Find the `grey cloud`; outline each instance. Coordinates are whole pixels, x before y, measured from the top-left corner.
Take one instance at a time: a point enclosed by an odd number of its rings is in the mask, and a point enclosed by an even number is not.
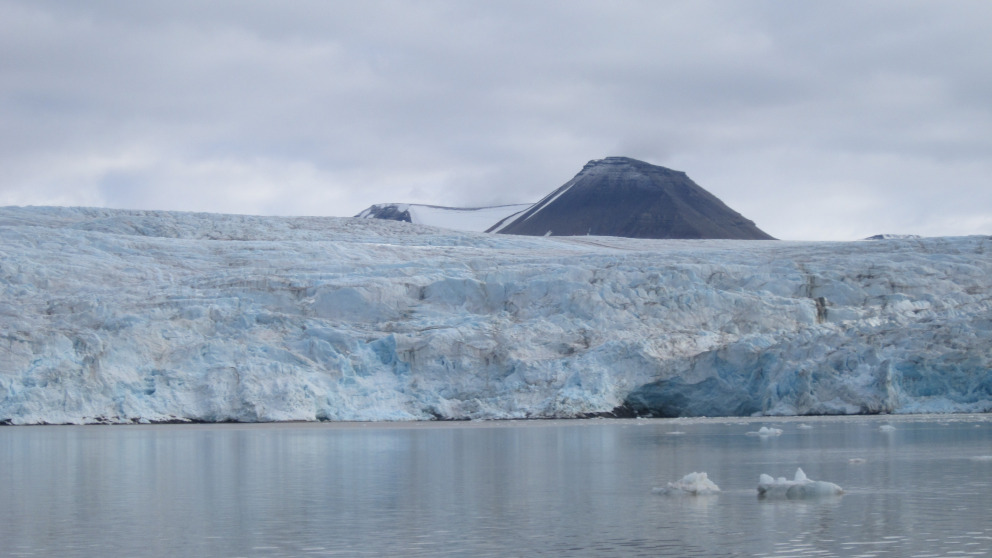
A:
[[[0,143],[6,176],[0,184],[0,203],[60,203],[252,213],[352,215],[371,203],[397,201],[470,205],[533,201],[569,179],[588,159],[625,154],[684,171],[775,236],[787,238],[853,238],[879,232],[989,233],[989,191],[992,69],[984,59],[992,44],[983,24],[992,14],[986,3],[850,2],[828,3],[742,2],[335,2],[76,2],[0,0]]]

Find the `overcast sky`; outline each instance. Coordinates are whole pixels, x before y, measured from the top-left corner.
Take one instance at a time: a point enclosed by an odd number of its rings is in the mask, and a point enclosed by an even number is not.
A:
[[[992,234],[992,1],[967,1],[581,1],[304,1],[195,0],[89,1],[0,0],[0,205],[70,205],[282,215],[352,216],[373,203],[400,202],[469,206],[532,202],[566,182],[589,160],[622,154],[681,171],[772,235],[783,239],[846,240],[883,232],[934,235]]]

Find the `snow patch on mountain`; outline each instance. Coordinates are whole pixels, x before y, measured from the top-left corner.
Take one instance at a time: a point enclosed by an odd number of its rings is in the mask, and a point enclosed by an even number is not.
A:
[[[523,221],[527,221],[543,209],[563,195],[572,187],[572,183],[569,182],[554,191],[543,199],[536,203],[521,210],[519,217]],[[499,233],[507,226],[514,222],[513,218],[517,218],[518,216],[515,214],[503,218],[498,222],[483,231],[494,233]]]
[[[876,241],[877,240],[909,240],[918,239],[922,237],[918,235],[908,234],[888,234],[881,234],[870,236],[862,240]]]
[[[493,224],[507,219],[531,207],[531,204],[522,204],[472,208],[459,208],[414,204],[378,204],[371,207],[355,216],[361,218],[385,218],[404,221],[412,223],[461,231],[482,232],[493,226]]]
[[[461,232],[378,219],[286,218],[74,208],[10,208],[0,208],[0,422],[15,424],[157,421],[394,420],[578,417],[614,411],[670,416],[838,413],[984,412],[992,409],[992,239],[985,237],[915,239],[896,242],[828,242],[644,240],[601,237],[522,237]]]

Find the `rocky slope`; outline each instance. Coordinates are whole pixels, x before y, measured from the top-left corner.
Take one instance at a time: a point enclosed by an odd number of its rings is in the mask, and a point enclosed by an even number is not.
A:
[[[711,239],[773,239],[748,220],[692,181],[684,173],[624,157],[610,157],[590,162],[571,180],[523,213],[510,217],[490,228],[488,232],[540,236],[569,236],[588,235],[636,238]]]

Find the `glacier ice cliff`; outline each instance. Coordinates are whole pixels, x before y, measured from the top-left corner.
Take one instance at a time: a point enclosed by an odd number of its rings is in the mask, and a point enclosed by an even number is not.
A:
[[[11,424],[168,421],[400,420],[576,417],[615,411],[657,416],[850,414],[855,413],[982,412],[992,410],[992,238],[980,237],[831,242],[638,240],[601,237],[517,237],[445,230],[380,220],[333,218],[284,218],[96,209],[7,207],[0,212],[0,422]]]

